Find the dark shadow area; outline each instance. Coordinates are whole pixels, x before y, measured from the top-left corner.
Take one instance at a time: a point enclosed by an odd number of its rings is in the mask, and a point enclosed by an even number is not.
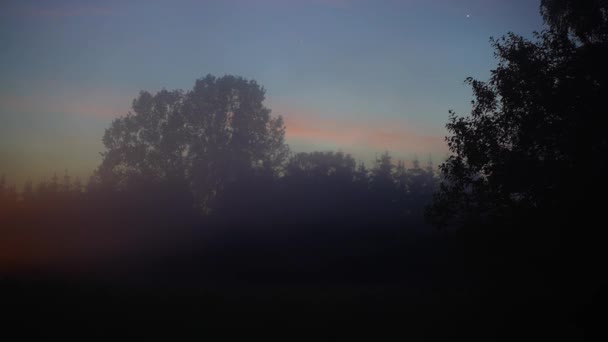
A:
[[[449,243],[450,237],[435,232],[424,222],[422,213],[436,187],[436,180],[431,171],[420,168],[416,163],[408,169],[401,163],[394,167],[387,153],[368,171],[347,155],[339,153],[296,154],[288,160],[282,176],[275,178],[255,177],[228,184],[213,202],[213,210],[203,214],[188,188],[169,183],[144,183],[121,190],[112,190],[91,184],[84,190],[67,177],[38,185],[35,190],[23,192],[22,199],[14,202],[10,211],[3,211],[3,290],[6,307],[18,317],[28,317],[27,322],[67,324],[77,321],[96,330],[100,321],[134,328],[155,323],[167,328],[175,325],[205,335],[207,328],[249,327],[336,328],[363,321],[368,326],[387,325],[396,318],[425,322],[420,333],[432,333],[437,319],[453,324],[451,314],[434,312],[439,307],[455,310],[474,298],[469,279],[464,275],[462,253]]]

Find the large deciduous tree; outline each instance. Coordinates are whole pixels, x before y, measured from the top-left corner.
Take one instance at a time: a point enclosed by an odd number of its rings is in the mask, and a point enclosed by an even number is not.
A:
[[[606,164],[605,157],[608,147],[604,122],[605,100],[608,96],[607,40],[601,22],[588,29],[579,28],[579,20],[586,22],[574,1],[543,1],[543,10],[550,28],[531,40],[512,34],[493,42],[498,63],[487,83],[468,78],[475,97],[470,117],[461,117],[452,113],[447,128],[451,135],[446,139],[453,155],[441,166],[444,180],[429,213],[436,223],[462,225],[487,222],[506,222],[523,213],[541,215],[547,219],[554,217],[580,217],[581,212],[590,211],[594,195],[602,196]],[[602,12],[593,12],[594,16],[600,15],[605,25],[605,1],[594,1]],[[577,38],[568,33],[576,33]]]
[[[230,182],[261,174],[275,175],[289,152],[284,140],[285,129],[282,118],[271,116],[271,110],[264,106],[265,90],[254,81],[229,75],[219,78],[210,75],[197,80],[192,90],[186,92],[181,90],[162,90],[154,94],[142,91],[133,103],[131,112],[113,121],[102,139],[106,150],[102,154],[103,160],[96,173],[98,181],[120,188],[127,188],[135,183],[159,183],[168,182],[187,186],[198,199],[203,208],[208,208],[211,200]]]

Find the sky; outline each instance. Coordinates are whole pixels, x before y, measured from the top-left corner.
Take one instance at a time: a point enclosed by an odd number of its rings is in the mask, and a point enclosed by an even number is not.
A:
[[[498,37],[510,31],[527,36],[543,28],[537,0],[284,0],[60,1],[5,1],[0,2],[0,170],[11,183],[21,186],[26,180],[38,181],[65,172],[85,180],[100,162],[103,149],[101,138],[113,119],[127,113],[140,90],[191,89],[196,79],[211,74],[218,76],[232,74],[255,80],[267,90],[266,105],[285,119],[287,141],[294,152],[339,150],[369,164],[382,152],[388,151],[397,159],[441,162],[449,153],[444,140],[449,109],[466,116],[470,111],[471,91],[464,81],[469,76],[485,81],[496,64],[489,38]]]

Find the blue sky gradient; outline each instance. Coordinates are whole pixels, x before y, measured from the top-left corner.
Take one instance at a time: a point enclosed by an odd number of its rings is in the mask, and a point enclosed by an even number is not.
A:
[[[498,37],[509,31],[527,36],[542,28],[538,0],[266,0],[179,1],[6,1],[0,4],[0,150],[0,172],[19,185],[28,179],[37,180],[68,169],[71,174],[86,178],[100,161],[101,137],[113,118],[126,113],[132,100],[140,90],[190,89],[195,79],[210,73],[216,75],[233,74],[255,79],[267,89],[267,105],[286,119],[288,141],[293,151],[339,149],[369,163],[379,151],[390,150],[397,158],[410,159],[416,156],[426,160],[430,154],[437,162],[448,153],[443,140],[449,108],[466,115],[470,109],[471,91],[462,81],[469,76],[486,80],[495,63],[489,37]]]

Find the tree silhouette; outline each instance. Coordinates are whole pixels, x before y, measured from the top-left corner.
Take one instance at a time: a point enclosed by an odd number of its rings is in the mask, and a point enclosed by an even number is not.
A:
[[[200,206],[208,208],[210,202],[227,183],[259,173],[276,174],[288,152],[284,139],[285,128],[281,117],[272,117],[270,109],[264,107],[265,90],[254,81],[229,75],[219,78],[209,75],[196,81],[193,89],[187,92],[179,90],[169,91],[163,90],[155,94],[143,92],[133,101],[132,112],[114,121],[106,131],[103,140],[106,150],[103,154],[103,161],[96,174],[97,180],[123,188],[138,182],[167,182],[185,185],[197,196]]]
[[[608,0],[541,0],[541,12],[546,22],[558,31],[572,33],[582,41],[586,43],[600,41],[605,41],[608,36]]]
[[[351,155],[340,152],[313,152],[309,153],[297,153],[290,158],[285,169],[285,176],[282,183],[284,184],[282,196],[290,203],[290,211],[297,212],[299,217],[308,220],[314,220],[319,217],[323,217],[328,220],[345,220],[345,213],[357,210],[360,206],[360,200],[367,189],[363,179],[357,179],[356,161]]]
[[[0,216],[4,214],[15,207],[18,198],[16,190],[14,186],[9,186],[6,181],[5,175],[0,175]]]
[[[573,212],[572,198],[585,198],[584,192],[599,185],[606,169],[606,161],[597,158],[606,154],[607,142],[602,116],[599,111],[608,92],[608,69],[605,62],[608,58],[606,43],[597,41],[592,45],[581,45],[563,33],[558,26],[537,35],[534,42],[512,34],[498,40],[492,40],[499,63],[487,83],[468,78],[467,83],[471,84],[475,99],[470,117],[460,117],[452,112],[447,128],[452,135],[446,139],[453,155],[440,167],[445,179],[430,211],[431,218],[438,224],[497,221],[512,219],[515,213],[531,212]]]
[[[606,258],[606,234],[601,225],[605,208],[608,141],[605,131],[605,100],[608,95],[608,37],[605,33],[606,13],[604,1],[556,1],[543,1],[543,13],[550,27],[531,40],[512,34],[492,41],[499,64],[486,83],[468,78],[475,98],[470,116],[461,117],[451,112],[447,128],[451,135],[446,138],[452,154],[440,168],[443,180],[427,213],[432,222],[441,227],[455,227],[467,248],[466,262],[479,270],[484,282],[500,296],[508,292],[514,293],[510,300],[518,309],[530,302],[529,298],[554,293],[547,302],[559,302],[562,309],[554,312],[567,312],[582,326],[587,325],[605,282],[596,270],[601,268]],[[547,311],[548,321],[557,322],[556,313]],[[533,285],[520,288],[514,283],[523,280]]]
[[[374,167],[371,171],[372,177],[371,175],[372,188],[377,189],[381,191],[388,188],[392,188],[394,185],[393,172],[395,167],[392,162],[392,158],[388,152],[382,153],[380,157],[376,158]]]
[[[314,179],[323,179],[328,177],[334,180],[352,182],[355,176],[356,162],[350,155],[339,152],[314,152],[310,153],[298,153],[291,157],[288,162],[285,169],[287,177],[294,177]]]

